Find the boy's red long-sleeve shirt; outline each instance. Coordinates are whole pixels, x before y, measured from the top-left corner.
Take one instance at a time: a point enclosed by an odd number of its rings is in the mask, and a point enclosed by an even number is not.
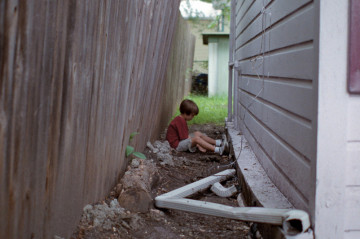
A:
[[[188,127],[186,122],[184,118],[180,116],[178,116],[173,119],[168,127],[167,132],[166,139],[169,143],[172,148],[176,149],[180,141],[181,141],[188,138],[189,136],[188,131]]]

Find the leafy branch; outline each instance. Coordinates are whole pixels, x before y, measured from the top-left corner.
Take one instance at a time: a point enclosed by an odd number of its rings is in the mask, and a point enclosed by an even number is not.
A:
[[[129,145],[126,146],[126,151],[125,153],[126,157],[130,157],[128,156],[132,155],[138,158],[142,159],[146,159],[146,157],[143,153],[139,152],[136,152],[134,148],[135,147],[133,147]],[[131,133],[131,134],[129,138],[129,144],[130,144],[135,135],[139,134],[138,132],[135,132]]]

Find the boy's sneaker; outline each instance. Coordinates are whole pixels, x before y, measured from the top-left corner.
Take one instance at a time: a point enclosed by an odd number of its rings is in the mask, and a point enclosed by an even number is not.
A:
[[[228,144],[227,138],[225,133],[224,135],[223,133],[222,137],[222,141],[221,145],[224,145],[225,143]]]
[[[229,147],[227,141],[223,141],[223,144],[220,148],[220,155],[224,155],[227,154],[225,155],[229,154]]]

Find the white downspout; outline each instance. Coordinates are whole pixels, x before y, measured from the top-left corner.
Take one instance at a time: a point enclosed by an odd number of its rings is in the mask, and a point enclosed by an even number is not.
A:
[[[234,175],[235,175],[235,169],[229,169],[216,174],[190,184],[159,196],[155,198],[155,203],[158,208],[167,208],[199,213],[209,215],[222,217],[252,222],[265,223],[282,226],[284,231],[285,235],[298,235],[307,231],[310,227],[310,221],[309,216],[305,211],[293,209],[274,209],[258,207],[233,207],[220,204],[189,199],[185,198],[201,190],[203,190],[218,182],[222,181]],[[299,237],[291,237],[295,239]]]

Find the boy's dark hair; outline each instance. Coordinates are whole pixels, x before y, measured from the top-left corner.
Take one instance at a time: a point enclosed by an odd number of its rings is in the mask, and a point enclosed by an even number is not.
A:
[[[182,101],[180,105],[180,113],[188,115],[193,114],[197,115],[199,112],[198,105],[197,107],[196,103],[191,100],[187,99],[186,99]]]

